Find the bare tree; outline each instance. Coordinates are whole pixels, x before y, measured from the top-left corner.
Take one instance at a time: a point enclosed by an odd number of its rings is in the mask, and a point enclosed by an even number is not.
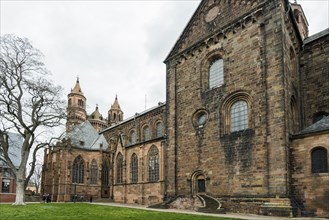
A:
[[[39,190],[41,185],[42,169],[42,164],[38,162],[36,162],[34,170],[34,172],[31,177],[30,180],[30,184],[35,187],[36,190],[35,193],[39,193]]]
[[[62,88],[53,84],[48,78],[49,72],[44,66],[42,53],[31,45],[29,39],[17,37],[13,35],[5,35],[0,38],[0,139],[0,146],[3,156],[16,179],[16,200],[14,204],[19,205],[24,204],[24,192],[31,177],[34,173],[37,153],[39,149],[50,145],[54,138],[51,138],[51,131],[62,125],[65,118],[65,103],[62,97]],[[10,147],[9,132],[17,133],[22,137],[23,141],[20,152],[21,160],[18,167],[14,165],[9,154]],[[32,157],[31,168],[26,177],[26,168],[30,152]]]

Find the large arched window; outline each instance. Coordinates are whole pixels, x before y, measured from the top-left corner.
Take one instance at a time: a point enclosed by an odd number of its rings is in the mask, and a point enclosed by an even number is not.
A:
[[[84,162],[81,156],[77,156],[79,157],[76,157],[73,163],[72,170],[72,183],[84,183]]]
[[[93,159],[91,164],[90,171],[91,171],[90,178],[90,184],[97,184],[97,180],[98,172],[97,163],[95,159]]]
[[[210,64],[209,71],[209,89],[220,86],[223,84],[224,80],[224,68],[223,61],[222,59],[218,59],[214,61]]]
[[[156,146],[152,146],[148,153],[148,161],[149,177],[149,181],[158,181],[159,179],[159,151]]]
[[[157,137],[162,137],[163,135],[163,126],[161,122],[158,122],[156,125]]]
[[[146,141],[150,140],[150,130],[149,126],[145,126],[143,130],[144,136],[144,141]]]
[[[328,162],[327,153],[327,149],[326,149],[322,147],[317,147],[313,149],[311,153],[311,159],[312,173],[328,173]]]
[[[133,154],[131,158],[131,182],[134,183],[138,182],[138,158],[136,154]]]
[[[244,130],[248,128],[248,106],[246,102],[244,101],[238,101],[234,103],[231,108],[231,132],[237,131]]]
[[[108,166],[106,161],[103,161],[102,166],[102,174],[101,172],[102,178],[102,185],[107,186],[109,185],[108,176]]]
[[[123,181],[123,157],[121,153],[117,156],[117,183],[122,183]]]
[[[129,145],[137,144],[136,143],[136,134],[135,130],[131,130],[133,131],[130,131],[129,136]]]

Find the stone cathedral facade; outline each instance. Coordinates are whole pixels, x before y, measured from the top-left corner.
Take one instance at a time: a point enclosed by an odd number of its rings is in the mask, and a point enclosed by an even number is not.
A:
[[[197,209],[204,205],[200,195],[205,195],[219,202],[225,211],[288,216],[314,215],[322,217],[329,217],[329,61],[329,29],[308,37],[308,23],[300,5],[284,0],[262,0],[246,1],[224,0],[203,0],[198,7],[165,60],[166,68],[166,102],[126,119],[116,98],[108,113],[107,120],[97,110],[88,116],[85,110],[86,99],[82,92],[78,80],[68,97],[67,137],[45,153],[43,188],[45,193],[50,193],[54,201],[72,201],[75,195],[80,195],[84,198],[104,199],[116,202],[145,204],[149,205],[160,204],[178,208]]]

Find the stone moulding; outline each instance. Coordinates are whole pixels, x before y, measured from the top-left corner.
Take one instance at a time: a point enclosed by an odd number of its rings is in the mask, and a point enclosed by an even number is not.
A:
[[[227,38],[227,34],[231,32],[234,34],[238,32],[239,30],[244,29],[247,25],[247,24],[251,22],[254,23],[257,21],[259,16],[263,15],[263,5],[262,5],[258,8],[257,8],[251,12],[246,15],[244,15],[236,20],[236,21],[218,30],[213,34],[197,42],[190,47],[179,53],[178,54],[167,58],[164,62],[166,62],[172,59],[176,59],[178,64],[179,64],[184,60],[186,60],[198,53],[199,53],[204,49],[202,48],[207,48],[212,45],[220,43],[220,40],[225,39]]]

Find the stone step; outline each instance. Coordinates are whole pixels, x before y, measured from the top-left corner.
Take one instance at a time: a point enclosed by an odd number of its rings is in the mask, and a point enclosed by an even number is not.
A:
[[[209,196],[200,194],[199,196],[203,199],[205,203],[205,207],[199,208],[198,210],[199,212],[210,213],[224,214],[225,212],[226,211],[222,208],[220,208],[220,203],[215,199]]]

